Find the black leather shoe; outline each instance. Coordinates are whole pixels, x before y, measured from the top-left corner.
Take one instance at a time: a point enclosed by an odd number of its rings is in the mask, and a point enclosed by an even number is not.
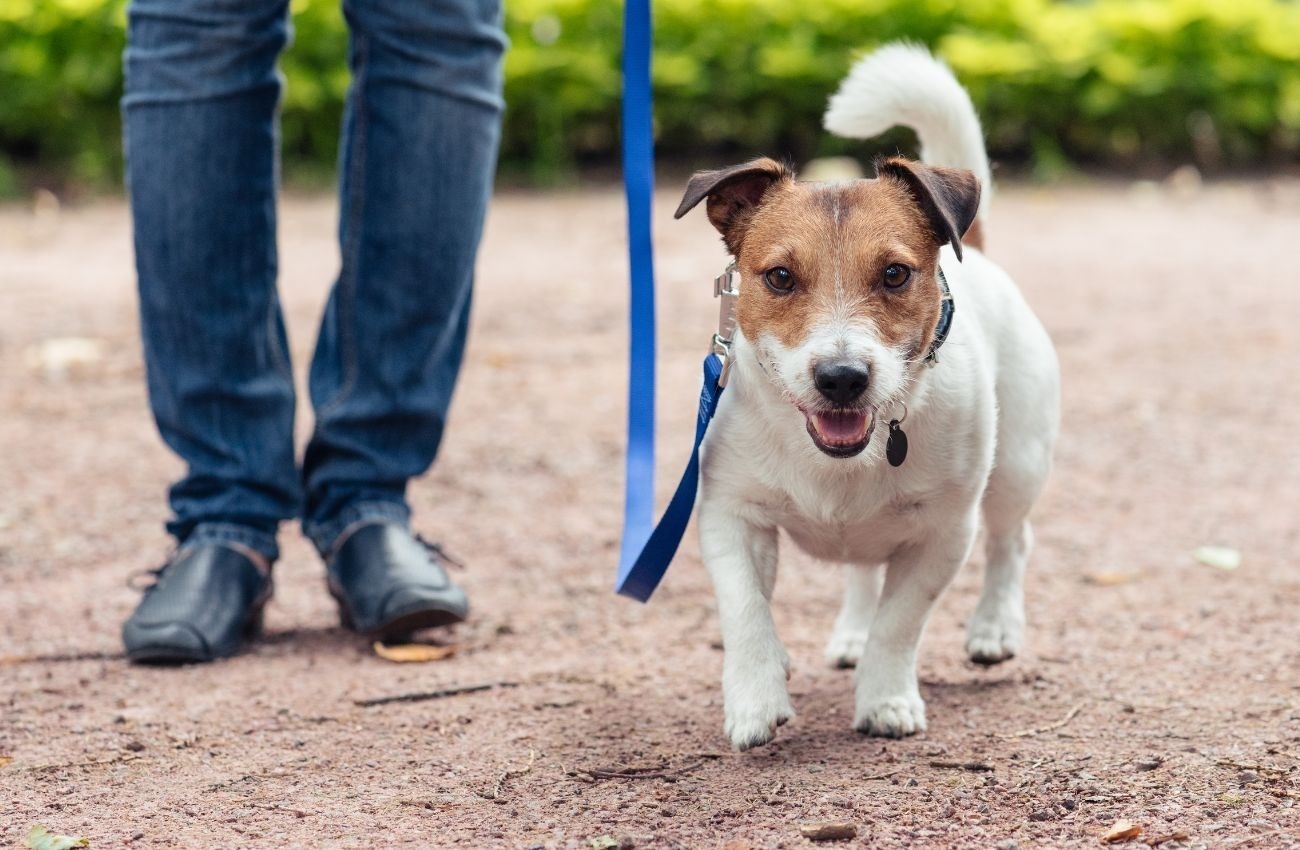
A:
[[[122,629],[128,659],[137,662],[203,662],[236,654],[246,637],[261,629],[263,609],[273,590],[269,572],[258,568],[251,556],[222,544],[198,544],[181,548],[169,562],[156,571],[156,582],[146,590],[143,598]]]
[[[449,579],[440,561],[441,550],[416,538],[403,526],[385,522],[363,524],[346,537],[329,559],[327,569],[330,592],[338,602],[343,625],[367,637],[385,639],[400,637],[417,630],[462,622],[468,614],[468,602],[465,593]]]

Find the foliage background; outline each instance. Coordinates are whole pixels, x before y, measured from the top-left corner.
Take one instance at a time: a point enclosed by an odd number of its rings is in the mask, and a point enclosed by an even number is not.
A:
[[[904,38],[930,45],[950,63],[974,95],[995,157],[1050,173],[1072,165],[1128,169],[1192,162],[1205,169],[1272,167],[1300,162],[1300,3],[1290,0],[657,0],[655,78],[659,154],[671,159],[706,161],[761,152],[797,159],[864,148],[825,135],[818,120],[824,103],[855,57],[882,41]],[[19,180],[47,185],[115,183],[121,172],[118,107],[126,0],[0,0],[0,194],[15,191]],[[562,181],[586,165],[611,163],[616,159],[621,5],[603,0],[506,0],[507,28],[513,44],[506,61],[507,116],[502,156],[505,169],[539,182]],[[336,0],[292,0],[294,42],[282,60],[288,82],[283,109],[284,157],[289,174],[328,173],[335,158],[337,128],[349,79],[344,60],[347,35]]]

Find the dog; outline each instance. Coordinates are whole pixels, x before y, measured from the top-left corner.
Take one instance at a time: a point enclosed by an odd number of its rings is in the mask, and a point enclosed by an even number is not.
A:
[[[1059,367],[1050,338],[1007,274],[982,253],[991,171],[976,110],[951,71],[922,48],[893,43],[857,63],[829,104],[824,125],[841,136],[867,138],[899,124],[915,129],[921,144],[920,162],[894,156],[877,162],[876,178],[834,183],[799,183],[790,168],[766,158],[692,176],[675,217],[680,218],[702,201],[734,261],[740,283],[729,380],[704,447],[698,520],[702,556],[715,587],[725,654],[722,679],[726,735],[739,751],[767,743],[795,713],[787,691],[790,661],[775,629],[770,603],[777,575],[779,530],[814,558],[847,565],[847,589],[825,652],[831,665],[855,668],[855,729],[872,736],[903,737],[927,728],[916,672],[918,645],[933,605],[968,558],[982,525],[987,559],[982,594],[967,627],[966,652],[975,663],[996,664],[1021,652],[1024,630],[1023,581],[1033,540],[1028,514],[1046,483],[1059,426]]]

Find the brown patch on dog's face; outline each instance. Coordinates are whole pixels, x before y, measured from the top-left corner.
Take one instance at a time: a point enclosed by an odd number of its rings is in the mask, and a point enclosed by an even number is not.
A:
[[[900,399],[932,342],[941,311],[941,288],[937,276],[940,245],[950,244],[961,258],[960,235],[968,230],[978,208],[979,186],[971,173],[890,158],[878,164],[878,178],[841,184],[796,183],[788,171],[771,160],[758,160],[731,168],[695,175],[677,212],[678,218],[707,196],[709,216],[735,257],[742,280],[737,311],[738,324],[766,375],[804,416],[813,443],[825,454],[842,459],[860,454],[869,444],[878,410]]]
[[[937,278],[938,242],[928,221],[901,181],[884,178],[832,185],[791,183],[773,187],[750,221],[737,262],[744,279],[738,309],[738,323],[748,339],[755,340],[765,333],[775,337],[785,349],[794,349],[810,338],[819,324],[848,323],[873,329],[882,344],[915,358],[928,348],[940,315],[940,290]],[[794,280],[790,291],[773,291],[763,276],[776,268],[788,269]],[[897,288],[886,285],[886,269],[895,265],[909,269],[909,279]]]

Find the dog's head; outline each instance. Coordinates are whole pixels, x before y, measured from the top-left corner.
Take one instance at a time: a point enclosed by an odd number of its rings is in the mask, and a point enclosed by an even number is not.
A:
[[[834,184],[799,183],[788,168],[768,158],[693,176],[675,216],[679,218],[707,197],[707,215],[735,258],[741,281],[737,321],[770,379],[806,417],[808,433],[821,451],[834,457],[853,457],[868,445],[877,412],[899,398],[929,350],[941,311],[942,289],[937,277],[940,246],[950,244],[960,260],[961,238],[975,218],[981,189],[972,172],[892,158],[877,163],[877,178]]]

